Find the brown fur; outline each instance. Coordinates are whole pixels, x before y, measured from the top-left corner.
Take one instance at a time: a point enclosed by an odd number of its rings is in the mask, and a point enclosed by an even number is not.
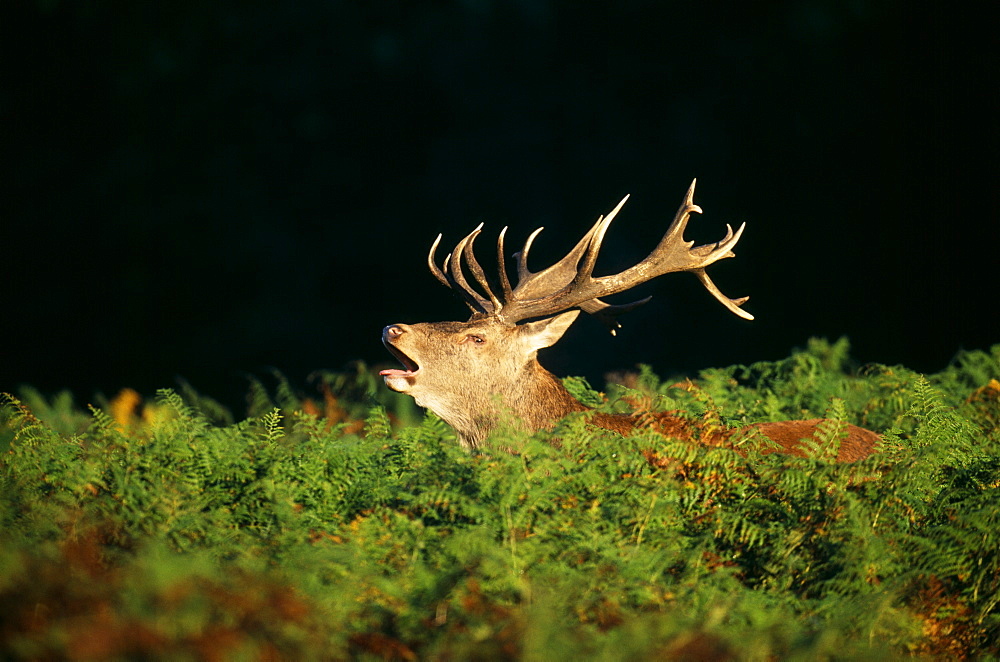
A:
[[[419,405],[427,407],[455,428],[463,445],[470,449],[478,447],[503,419],[526,431],[550,428],[569,413],[590,411],[567,391],[559,380],[536,361],[537,350],[555,343],[576,317],[575,311],[532,323],[510,326],[489,318],[471,321],[394,325],[385,328],[382,341],[408,367],[408,371],[390,370],[382,371],[390,388],[413,396]],[[773,442],[773,448],[764,448],[763,452],[781,452],[803,456],[809,448],[800,440],[811,438],[815,441],[821,419],[761,423],[738,429],[717,428],[670,413],[648,413],[626,416],[595,412],[590,419],[591,424],[626,435],[641,426],[693,443],[739,448],[740,440],[759,433]],[[879,438],[874,432],[848,424],[835,460],[846,463],[865,458],[874,451]]]
[[[755,434],[761,434],[770,441],[761,448],[762,453],[784,453],[797,456],[805,456],[811,450],[805,440],[818,443],[819,426],[825,419],[814,419],[759,423],[742,428],[714,428],[701,422],[666,412],[645,413],[641,415],[612,415],[597,412],[589,419],[592,424],[627,436],[638,428],[648,428],[666,436],[701,445],[728,447],[739,451],[739,441],[750,438]],[[874,452],[880,437],[872,431],[847,423],[840,432],[841,439],[836,458],[836,462],[852,462],[866,458]],[[588,410],[585,406],[577,402],[580,411]]]

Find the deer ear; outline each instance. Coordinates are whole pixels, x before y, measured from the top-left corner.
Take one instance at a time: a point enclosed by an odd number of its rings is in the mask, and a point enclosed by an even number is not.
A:
[[[527,345],[528,351],[533,352],[552,345],[558,341],[579,315],[580,309],[575,309],[552,317],[520,325],[522,336]]]

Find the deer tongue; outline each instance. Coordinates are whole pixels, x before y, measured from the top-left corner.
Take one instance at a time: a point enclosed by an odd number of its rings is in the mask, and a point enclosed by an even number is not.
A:
[[[405,369],[389,369],[381,370],[379,374],[386,377],[411,377],[420,369],[416,362],[399,349],[390,344],[386,344],[388,349],[403,365]]]
[[[414,371],[409,370],[393,369],[384,369],[379,372],[379,376],[405,377],[413,376]]]

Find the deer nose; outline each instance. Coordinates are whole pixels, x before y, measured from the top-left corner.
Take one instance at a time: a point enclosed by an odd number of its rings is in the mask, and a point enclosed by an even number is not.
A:
[[[400,336],[404,333],[404,329],[397,325],[389,325],[384,328],[383,333],[383,340],[387,341],[396,338]]]

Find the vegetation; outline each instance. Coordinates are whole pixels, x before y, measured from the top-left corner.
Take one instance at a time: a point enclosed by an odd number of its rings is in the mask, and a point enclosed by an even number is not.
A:
[[[682,410],[718,426],[825,415],[832,420],[824,435],[835,445],[839,420],[885,432],[880,453],[854,465],[832,465],[822,444],[807,458],[689,446],[646,430],[625,438],[587,425],[585,414],[564,420],[556,430],[522,439],[499,432],[495,444],[518,452],[463,453],[446,425],[377,389],[367,373],[323,376],[319,399],[300,398],[282,378],[272,390],[255,383],[248,418],[240,421],[190,389],[164,390],[149,404],[128,390],[84,414],[66,394],[47,399],[29,390],[8,397],[0,415],[0,651],[5,659],[698,659],[846,659],[917,656],[997,659],[1000,651],[1000,348],[962,353],[945,371],[924,377],[901,367],[851,367],[846,343],[813,342],[783,361],[705,371],[694,381],[663,383],[646,367],[600,395],[579,379],[566,380],[575,395],[613,410]]]

